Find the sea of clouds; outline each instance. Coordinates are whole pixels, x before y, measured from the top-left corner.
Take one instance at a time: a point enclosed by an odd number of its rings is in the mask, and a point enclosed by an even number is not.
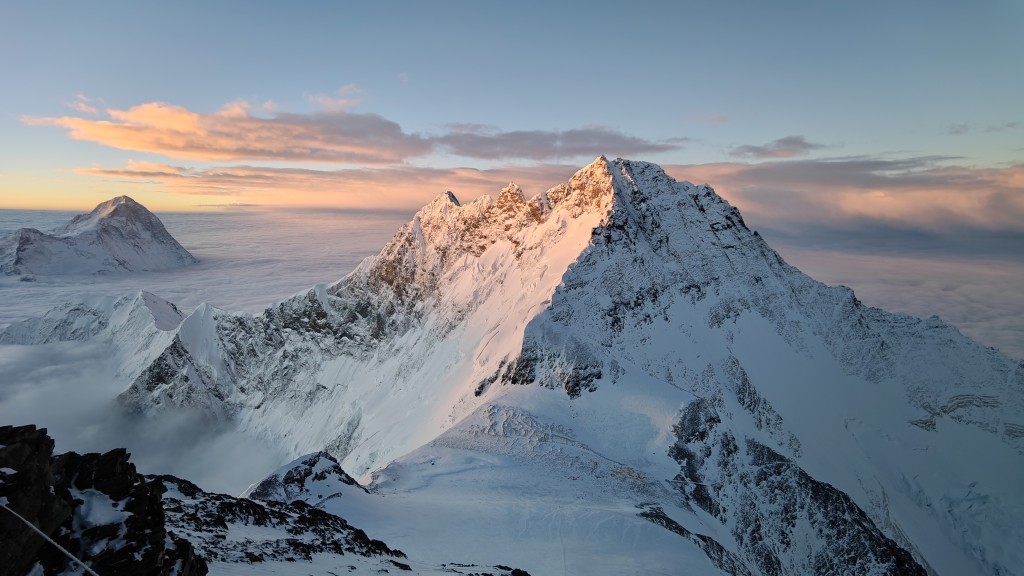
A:
[[[174,271],[79,277],[37,277],[34,282],[24,282],[15,277],[0,277],[0,326],[48,311],[52,307],[90,295],[121,295],[146,290],[174,303],[187,314],[203,301],[230,311],[255,312],[316,284],[333,282],[352,270],[364,258],[377,252],[412,214],[404,211],[275,210],[253,207],[210,213],[160,214],[167,230],[200,260],[199,264]],[[188,415],[159,421],[134,419],[123,414],[113,400],[125,387],[98,342],[68,342],[34,346],[0,345],[0,424],[34,424],[48,428],[57,442],[57,451],[104,451],[126,445],[143,473],[171,473],[189,478],[209,490],[238,493],[296,455],[282,454],[234,432],[212,432],[196,425]],[[896,251],[887,254],[779,236],[775,242],[770,231],[764,237],[791,263],[822,282],[849,285],[866,304],[920,316],[938,315],[979,341],[1018,359],[1024,357],[1024,267],[976,256]],[[47,231],[70,218],[73,213],[0,210],[0,235],[27,226]]]

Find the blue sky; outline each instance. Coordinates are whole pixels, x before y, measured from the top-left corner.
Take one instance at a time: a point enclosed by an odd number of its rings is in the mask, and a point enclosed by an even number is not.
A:
[[[1024,76],[1018,69],[1024,46],[1024,2],[999,0],[982,2],[644,2],[638,3],[350,2],[195,2],[159,3],[5,2],[0,23],[0,134],[0,207],[82,209],[124,192],[157,209],[207,209],[214,205],[251,204],[414,209],[448,188],[469,199],[517,179],[530,194],[557,183],[601,153],[659,162],[676,178],[706,181],[770,227],[800,227],[798,212],[816,224],[980,231],[1020,236],[1024,207]]]
[[[513,179],[530,195],[555,185],[601,154],[658,162],[676,179],[710,183],[774,244],[840,254],[959,259],[1001,274],[1024,271],[1024,3],[1017,0],[954,1],[488,2],[22,2],[0,1],[0,208],[54,208],[83,211],[115,195],[128,194],[154,210],[207,210],[244,204],[414,210],[447,189],[465,200],[496,191]],[[1000,341],[1024,347],[1024,312],[1015,300],[1006,304],[1020,323]]]
[[[101,143],[73,141],[58,127],[27,123],[25,119],[73,116],[99,120],[105,108],[121,110],[158,101],[204,115],[240,100],[279,113],[310,115],[325,98],[352,100],[347,113],[377,115],[398,125],[403,133],[438,136],[472,124],[488,133],[531,132],[540,140],[552,132],[598,128],[672,147],[661,152],[623,145],[622,153],[672,165],[764,159],[741,152],[795,136],[793,155],[816,158],[872,155],[950,157],[944,162],[985,167],[1018,164],[1024,156],[1024,77],[1017,69],[1024,47],[1024,3],[1015,1],[957,2],[786,2],[509,3],[449,2],[302,3],[218,2],[143,3],[5,2],[0,30],[0,73],[6,79],[1,98],[3,132],[0,173],[4,205],[17,205],[18,183],[36,191],[47,186],[70,200],[74,188],[111,187],[109,182],[71,172],[83,168],[121,169],[127,161],[167,162],[167,156],[147,149],[117,150]],[[597,141],[573,156],[520,158],[506,147],[501,157],[473,159],[444,148],[400,160],[404,166],[482,168],[555,162],[580,165],[600,153],[619,155],[617,143]],[[306,162],[240,157],[234,163],[330,169],[360,167],[360,163]],[[69,108],[78,99],[101,112],[97,117]],[[185,166],[200,169],[221,164],[192,158]],[[317,202],[345,204],[341,194]],[[530,147],[536,140],[523,138],[516,145]]]

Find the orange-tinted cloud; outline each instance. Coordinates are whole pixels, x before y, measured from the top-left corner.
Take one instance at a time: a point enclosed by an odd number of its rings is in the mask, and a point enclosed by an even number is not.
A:
[[[162,102],[144,103],[125,110],[106,109],[107,119],[66,116],[56,117],[21,117],[27,125],[64,127],[72,138],[97,143],[118,149],[160,154],[174,159],[204,162],[243,161],[305,162],[369,165],[396,164],[437,151],[446,152],[464,157],[491,160],[524,159],[543,161],[571,158],[591,158],[600,154],[631,156],[679,149],[685,139],[651,141],[601,126],[564,130],[501,131],[480,126],[462,125],[440,135],[408,134],[396,123],[376,114],[354,112],[356,87],[347,86],[338,91],[338,96],[314,95],[308,98],[318,111],[311,114],[284,113],[267,106],[256,107],[246,102],[231,103],[212,113],[197,113],[184,107]],[[80,101],[79,111],[91,113],[95,109]]]
[[[796,234],[812,230],[893,233],[898,230],[937,234],[991,231],[1024,236],[1024,164],[998,168],[979,168],[943,165],[935,158],[887,159],[855,158],[841,159],[686,165],[665,165],[667,172],[677,179],[709,184],[742,210],[750,225]],[[239,165],[200,169],[159,164],[134,162],[122,169],[83,168],[79,173],[155,184],[169,192],[188,195],[231,195],[250,201],[284,204],[416,208],[438,194],[450,189],[463,199],[472,199],[482,194],[494,194],[510,181],[516,181],[531,195],[567,180],[581,165],[553,164],[503,167],[485,170],[466,168],[432,168],[401,165],[388,167],[323,170]]]
[[[354,96],[361,91],[356,85],[346,85],[337,90],[337,96],[330,96],[322,94],[309,95],[308,99],[317,109],[323,112],[342,112],[350,110],[358,105],[361,102]]]
[[[523,167],[507,167],[483,170],[470,168],[427,168],[404,165],[392,167],[333,170],[239,166],[222,167],[199,170],[166,165],[134,162],[122,169],[78,169],[78,173],[117,179],[136,185],[143,183],[155,184],[172,193],[189,195],[236,196],[249,203],[333,206],[356,208],[397,208],[415,210],[445,191],[453,191],[461,200],[472,200],[484,194],[496,195],[509,181],[516,181],[527,194],[536,194],[567,180],[580,167],[567,165],[547,165]]]
[[[183,107],[161,102],[146,103],[125,110],[107,109],[108,120],[96,120],[78,117],[22,117],[23,122],[32,125],[45,125],[66,128],[73,139],[89,141],[120,149],[161,154],[171,158],[198,161],[248,160],[374,164],[396,163],[411,157],[424,155],[430,151],[431,143],[423,137],[405,133],[399,125],[376,114],[354,113],[338,108],[338,101],[324,102],[326,108],[336,108],[307,115],[281,113],[266,117],[254,116],[248,103],[240,102],[228,104],[216,112],[205,114],[193,112]]]
[[[899,254],[933,258],[955,257],[998,261],[1020,267],[1024,262],[1024,164],[988,168],[941,165],[936,159],[920,158],[893,160],[859,158],[778,162],[755,164],[715,164],[666,167],[672,176],[697,183],[708,182],[742,211],[749,226],[760,231],[773,247],[802,250],[809,249],[875,255]]]
[[[86,97],[84,94],[78,94],[72,102],[68,103],[68,107],[79,112],[92,115],[94,116],[99,114],[99,109],[94,105],[99,100]]]
[[[923,315],[938,313],[981,341],[1020,358],[1024,347],[1021,340],[1022,298],[1018,294],[1024,267],[1024,165],[990,168],[951,166],[936,158],[885,159],[844,159],[664,166],[669,174],[680,180],[712,184],[717,191],[742,210],[747,224],[758,230],[786,259],[821,281],[855,286],[866,304]],[[494,196],[507,181],[518,181],[530,196],[568,179],[579,165],[508,166],[493,170],[420,168],[409,166],[328,171],[240,166],[195,170],[161,164],[136,162],[120,170],[89,169],[80,172],[127,181],[134,188],[145,182],[179,194],[209,194],[194,197],[200,207],[216,196],[235,196],[215,205],[296,204],[413,211],[447,189],[466,202],[486,193]]]
[[[676,178],[709,183],[744,210],[775,226],[850,225],[867,221],[883,222],[938,232],[949,227],[1015,231],[1024,232],[1024,164],[998,168],[986,168],[945,165],[940,158],[878,159],[874,157],[770,162],[754,164],[734,163],[671,166],[667,169]]]

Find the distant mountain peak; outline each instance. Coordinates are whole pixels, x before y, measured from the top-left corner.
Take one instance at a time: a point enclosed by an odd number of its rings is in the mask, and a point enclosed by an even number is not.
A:
[[[100,212],[121,205],[138,206],[142,206],[141,204],[125,194],[120,196],[117,196],[99,204],[94,208],[93,212]]]
[[[71,236],[106,225],[115,225],[114,221],[118,219],[141,226],[151,228],[156,232],[167,233],[161,221],[144,206],[126,195],[122,195],[98,204],[93,210],[88,213],[78,215],[68,222],[60,226],[53,231],[56,236]],[[124,223],[117,226],[124,229]]]
[[[49,234],[30,229],[22,229],[0,241],[0,269],[6,274],[86,274],[167,269],[195,263],[196,259],[170,235],[159,218],[142,205],[128,196],[122,195],[100,203],[90,212],[76,216]]]

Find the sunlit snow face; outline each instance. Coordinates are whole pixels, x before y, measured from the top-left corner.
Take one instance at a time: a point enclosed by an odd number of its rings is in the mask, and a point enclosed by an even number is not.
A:
[[[66,277],[35,277],[33,282],[24,282],[16,277],[0,277],[0,325],[41,314],[65,302],[77,302],[89,296],[114,296],[146,290],[174,302],[186,313],[202,302],[209,302],[226,309],[256,312],[315,284],[333,282],[352,269],[363,258],[377,251],[409,217],[400,213],[351,213],[294,211],[282,213],[255,212],[208,214],[161,214],[166,229],[199,258],[201,263],[175,271]],[[212,437],[198,435],[188,416],[143,424],[124,418],[111,400],[124,389],[99,344],[67,342],[38,346],[0,346],[0,423],[35,424],[49,428],[59,450],[105,451],[115,446],[127,446],[140,470],[146,473],[173,472],[187,476],[212,490],[237,492],[281,463],[287,458],[230,432]],[[49,231],[75,214],[71,213],[0,211],[0,233],[27,226]]]

